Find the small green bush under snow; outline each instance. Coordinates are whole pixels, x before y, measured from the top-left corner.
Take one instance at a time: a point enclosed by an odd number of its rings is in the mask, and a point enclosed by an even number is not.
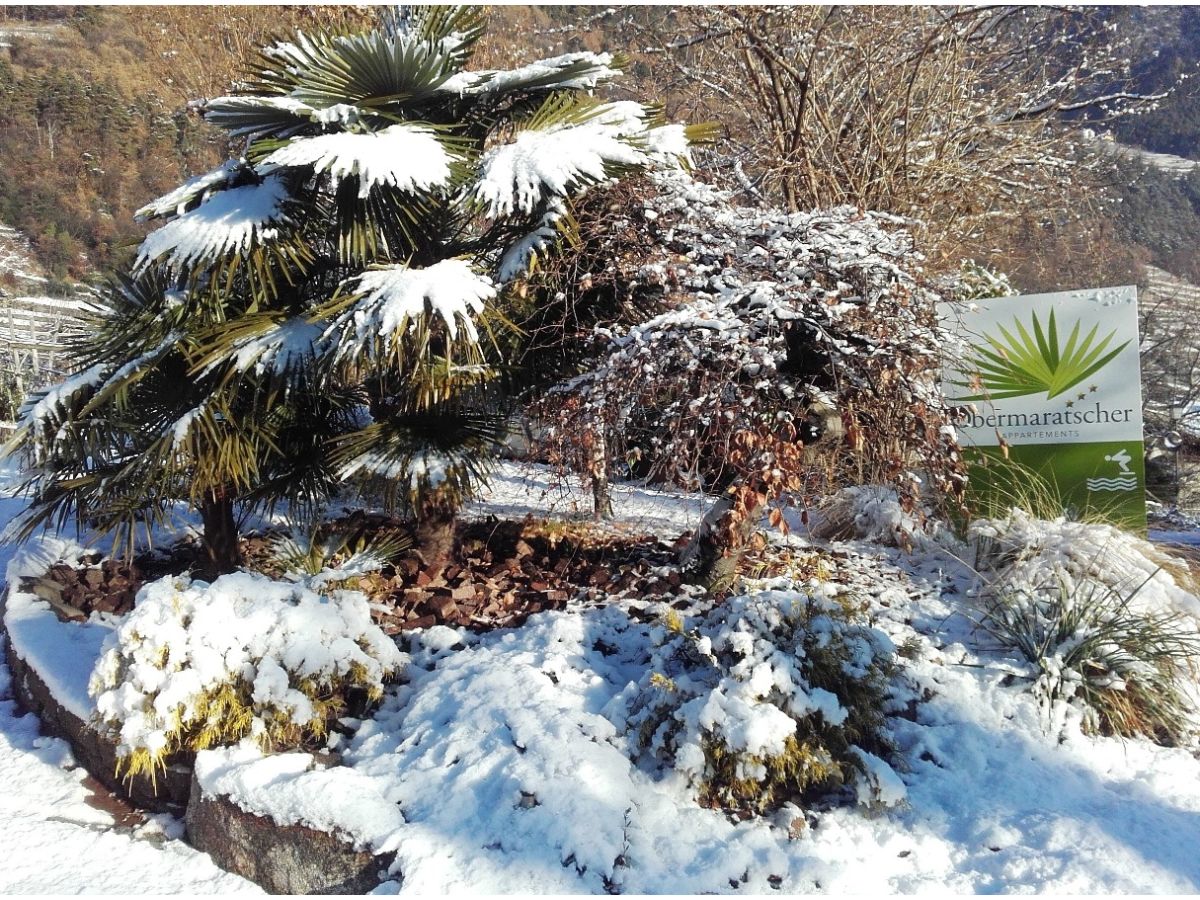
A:
[[[209,584],[184,577],[168,578],[146,585],[139,593],[135,609],[108,639],[88,685],[99,715],[118,741],[123,766],[129,774],[154,773],[170,754],[181,749],[197,750],[250,737],[266,748],[297,745],[305,739],[323,737],[329,722],[345,712],[348,693],[356,690],[373,699],[380,695],[384,681],[405,662],[394,642],[372,623],[364,594],[338,590],[324,597],[301,585],[280,583],[259,575],[239,573],[224,576]]]
[[[662,633],[647,675],[625,693],[625,724],[641,758],[659,762],[683,774],[696,790],[700,803],[724,808],[762,812],[792,800],[806,801],[849,784],[861,803],[895,804],[905,797],[905,786],[883,757],[891,752],[884,711],[895,669],[893,644],[883,633],[857,621],[835,585],[813,580],[801,591],[769,591],[735,598],[708,613],[692,630],[672,615]]]

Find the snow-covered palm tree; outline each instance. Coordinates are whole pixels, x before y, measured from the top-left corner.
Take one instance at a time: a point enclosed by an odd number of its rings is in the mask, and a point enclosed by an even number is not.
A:
[[[373,482],[415,515],[426,554],[445,555],[455,511],[481,481],[502,429],[493,380],[503,366],[505,288],[569,226],[572,200],[590,187],[634,171],[683,163],[695,131],[666,123],[652,106],[597,100],[593,89],[619,75],[621,60],[608,54],[572,53],[501,72],[465,68],[485,28],[481,11],[434,6],[385,16],[380,26],[364,33],[302,33],[262,50],[260,71],[234,95],[205,102],[205,119],[245,141],[244,153],[142,208],[142,218],[159,221],[102,305],[93,334],[77,350],[75,375],[27,402],[18,437],[34,470],[35,496],[28,527],[76,516],[131,541],[135,525],[156,521],[180,498],[201,511],[211,566],[220,572],[239,565],[234,506],[318,503],[349,478]]]

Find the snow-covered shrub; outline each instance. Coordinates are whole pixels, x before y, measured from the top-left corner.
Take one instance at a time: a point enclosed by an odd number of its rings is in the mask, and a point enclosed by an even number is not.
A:
[[[893,546],[911,547],[915,538],[924,530],[919,516],[904,509],[894,489],[885,487],[865,485],[846,487],[821,504],[818,516],[811,526],[811,532],[815,537],[834,540],[861,539]]]
[[[970,259],[962,261],[958,271],[942,279],[942,289],[947,298],[959,301],[966,301],[1011,296],[1017,294],[1006,274]]]
[[[939,296],[919,281],[918,256],[900,218],[844,208],[808,214],[737,207],[725,195],[680,173],[656,173],[643,205],[654,223],[656,243],[635,274],[641,283],[661,285],[672,308],[645,323],[602,335],[608,346],[592,370],[560,386],[540,406],[550,430],[547,443],[569,455],[570,445],[585,434],[600,433],[609,467],[684,487],[723,487],[738,479],[765,481],[763,493],[785,480],[788,491],[812,498],[844,484],[890,483],[898,489],[901,502],[910,510],[920,489],[937,496],[958,492],[963,482],[955,434],[936,379],[942,335],[934,312]],[[752,435],[751,447],[736,445],[738,435]],[[914,468],[924,471],[923,483],[911,477]],[[806,448],[786,460],[791,446]]]
[[[974,567],[984,576],[985,592],[1020,584],[1052,584],[1064,573],[1074,581],[1086,580],[1122,591],[1131,583],[1146,582],[1133,599],[1134,608],[1151,612],[1167,610],[1182,613],[1200,621],[1200,599],[1196,595],[1197,585],[1187,563],[1175,558],[1160,546],[1108,524],[1071,521],[1063,517],[1040,519],[1021,509],[1012,509],[1004,517],[976,520],[968,528],[967,541],[974,551]]]
[[[154,773],[172,752],[235,743],[248,736],[266,748],[293,746],[325,735],[328,723],[344,713],[355,691],[377,700],[385,681],[406,661],[393,642],[371,621],[365,596],[344,590],[323,597],[300,585],[278,583],[259,575],[240,573],[220,577],[211,584],[182,577],[162,579],[142,587],[134,610],[108,639],[89,683],[99,716],[119,742],[121,765],[128,774]]]
[[[1124,590],[1085,578],[1079,581],[1059,566],[1051,578],[1008,584],[989,592],[981,627],[1006,647],[1018,651],[1034,668],[1033,692],[1050,724],[1063,713],[1062,704],[1072,704],[1081,714],[1081,725],[1088,732],[1129,736],[1141,735],[1171,746],[1178,743],[1195,727],[1194,663],[1200,644],[1194,623],[1180,613],[1137,611],[1132,602],[1147,581]]]
[[[891,751],[884,713],[890,682],[896,672],[895,649],[884,633],[857,621],[857,613],[833,584],[811,580],[802,591],[770,591],[735,598],[709,612],[694,629],[686,630],[678,619],[670,616],[646,677],[626,690],[624,719],[637,754],[683,773],[703,804],[729,809],[762,812],[794,799],[807,800],[845,785],[852,786],[860,803],[896,804],[906,795],[903,783],[884,759]]]

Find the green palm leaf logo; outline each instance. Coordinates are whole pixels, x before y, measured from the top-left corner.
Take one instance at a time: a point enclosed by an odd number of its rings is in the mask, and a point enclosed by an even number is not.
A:
[[[1035,312],[1031,316],[1030,329],[1015,317],[1013,321],[1015,334],[1002,325],[997,326],[1003,339],[984,334],[985,343],[972,345],[973,355],[967,360],[965,371],[976,373],[978,378],[952,382],[959,386],[983,390],[978,393],[961,399],[968,401],[1007,399],[1044,392],[1051,399],[1069,390],[1108,364],[1129,344],[1129,340],[1114,349],[1107,350],[1116,335],[1116,329],[1097,343],[1098,324],[1080,341],[1080,321],[1076,322],[1064,346],[1060,345],[1055,315],[1052,310],[1045,329]]]

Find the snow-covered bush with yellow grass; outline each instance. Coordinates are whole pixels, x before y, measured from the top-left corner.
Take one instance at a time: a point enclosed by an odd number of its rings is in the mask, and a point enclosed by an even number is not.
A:
[[[127,773],[155,772],[175,750],[198,750],[251,737],[266,749],[293,746],[323,737],[330,722],[343,714],[355,695],[368,700],[380,697],[384,682],[404,664],[405,656],[371,620],[366,596],[354,591],[334,591],[321,596],[302,584],[285,584],[251,573],[234,573],[208,583],[178,576],[150,583],[139,592],[135,608],[107,640],[89,683],[99,717],[119,744],[121,765]]]
[[[860,803],[896,804],[906,796],[903,782],[885,759],[892,753],[885,712],[897,680],[894,645],[885,634],[861,621],[861,613],[836,584],[814,580],[797,590],[773,590],[735,598],[709,612],[692,628],[669,613],[647,675],[623,694],[624,723],[639,756],[683,773],[703,805],[762,813],[792,800],[804,802],[849,786]]]

